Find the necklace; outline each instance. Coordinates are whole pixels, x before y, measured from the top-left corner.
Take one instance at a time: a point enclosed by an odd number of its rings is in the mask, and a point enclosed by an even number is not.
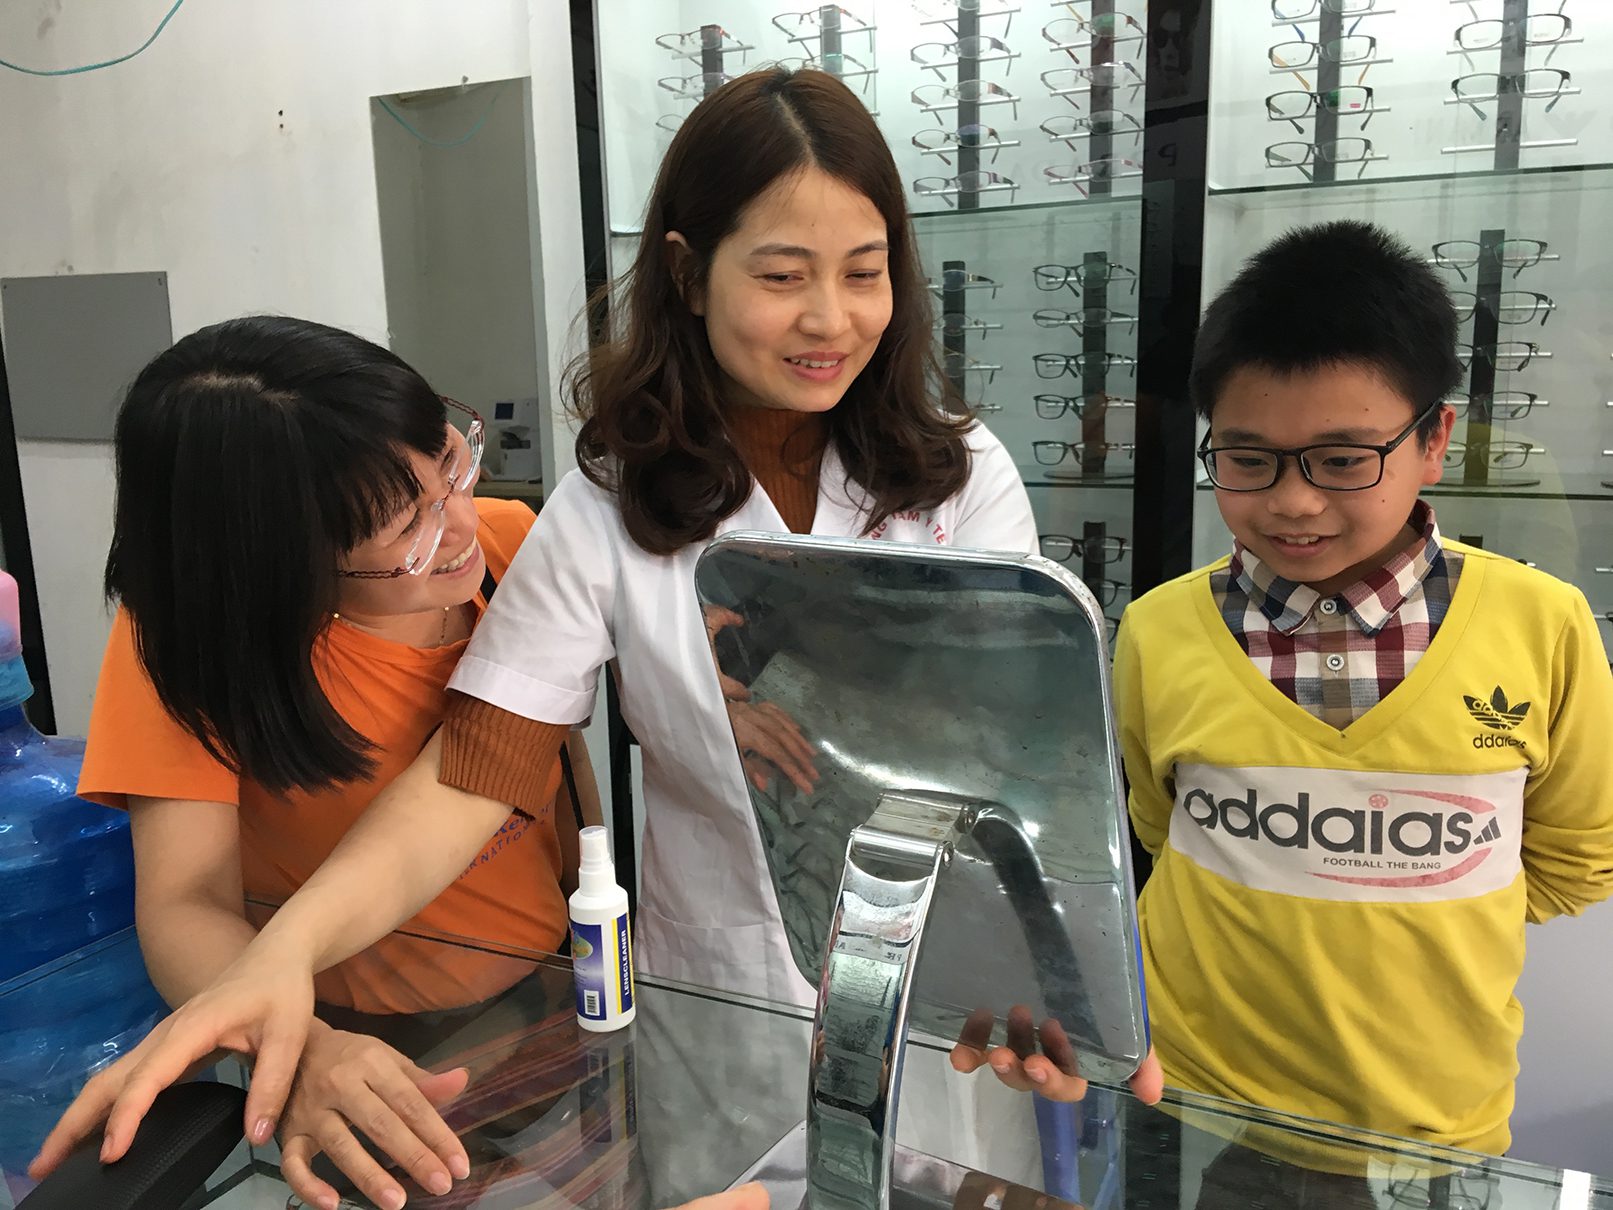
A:
[[[447,645],[449,621],[453,606],[444,606],[443,610],[442,621],[438,640],[435,646],[440,647]],[[360,629],[369,630],[373,633],[371,628],[359,625],[350,619],[344,619],[339,612],[333,612],[331,616],[334,621],[346,621],[347,625]]]

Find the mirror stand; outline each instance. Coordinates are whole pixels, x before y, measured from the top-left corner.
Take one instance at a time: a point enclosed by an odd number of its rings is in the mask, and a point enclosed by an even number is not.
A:
[[[884,794],[870,819],[852,831],[831,927],[813,1031],[808,1083],[807,1176],[813,1210],[882,1210],[889,1205],[899,1088],[913,975],[938,876],[950,860],[957,838],[971,827],[976,805],[966,800],[903,792]]]

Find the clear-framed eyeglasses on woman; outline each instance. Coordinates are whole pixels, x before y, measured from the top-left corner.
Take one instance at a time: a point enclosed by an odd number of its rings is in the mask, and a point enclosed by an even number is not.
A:
[[[467,424],[464,433],[452,422],[448,423],[448,448],[445,452],[448,468],[445,478],[447,489],[397,540],[397,546],[409,542],[401,564],[387,570],[338,570],[341,577],[361,579],[393,579],[408,575],[422,575],[428,571],[446,530],[446,505],[454,493],[469,494],[478,479],[485,442],[484,420],[472,409],[448,397],[440,397],[452,417],[456,415]]]

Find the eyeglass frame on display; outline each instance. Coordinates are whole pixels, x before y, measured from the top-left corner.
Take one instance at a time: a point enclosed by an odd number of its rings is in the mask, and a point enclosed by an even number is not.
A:
[[[450,471],[447,477],[448,490],[426,510],[428,520],[423,518],[421,531],[409,550],[402,565],[387,571],[337,569],[337,575],[343,578],[373,580],[389,580],[408,575],[421,575],[425,573],[438,550],[446,530],[446,503],[457,491],[468,495],[478,480],[485,447],[485,425],[482,417],[474,409],[447,396],[438,396],[446,409],[451,408],[469,416],[471,420],[466,432],[462,433],[446,418],[445,425],[450,433],[464,439],[470,462],[463,472]],[[435,524],[435,535],[423,551],[422,546],[431,524]],[[462,486],[458,480],[461,473],[465,478]]]
[[[1123,409],[1137,407],[1135,399],[1098,394],[1079,396],[1069,396],[1046,393],[1039,393],[1033,396],[1033,405],[1039,418],[1047,420],[1057,420],[1072,412],[1077,418],[1084,418],[1088,411],[1105,412],[1111,408]],[[1050,412],[1044,409],[1044,401],[1057,400],[1060,406],[1058,411]]]
[[[1291,168],[1300,172],[1308,180],[1314,180],[1311,171],[1315,161],[1323,159],[1335,166],[1342,164],[1360,164],[1356,180],[1361,178],[1368,163],[1384,160],[1388,157],[1374,151],[1374,142],[1363,135],[1337,136],[1327,146],[1336,150],[1339,145],[1346,143],[1361,143],[1366,154],[1360,157],[1342,158],[1335,155],[1322,156],[1324,145],[1314,141],[1286,140],[1268,145],[1264,150],[1268,170],[1283,170]],[[1305,147],[1311,154],[1302,161],[1279,163],[1273,161],[1272,153],[1282,147]]]
[[[1061,165],[1044,166],[1041,173],[1048,183],[1058,185],[1072,185],[1084,196],[1089,196],[1089,192],[1081,183],[1095,181],[1109,182],[1142,176],[1144,170],[1141,164],[1126,157],[1112,155],[1072,166],[1074,170],[1067,173]],[[1132,170],[1121,172],[1103,172],[1093,171],[1101,166],[1107,167],[1113,165],[1122,165]]]
[[[932,330],[946,332],[980,332],[983,336],[990,332],[1003,329],[1004,325],[999,322],[991,322],[974,318],[962,313],[944,314],[936,318],[932,325]]]
[[[1346,34],[1327,43],[1313,42],[1302,39],[1295,39],[1273,44],[1267,50],[1269,63],[1274,70],[1280,72],[1310,71],[1326,59],[1341,67],[1362,65],[1382,61],[1377,59],[1378,38],[1374,35],[1360,34]],[[1328,47],[1342,47],[1344,42],[1362,38],[1367,44],[1366,54],[1347,58],[1325,53]],[[1311,55],[1302,63],[1278,62],[1277,53],[1282,47],[1303,46],[1311,49]]]
[[[943,294],[950,289],[962,290],[984,288],[990,288],[994,299],[1002,283],[983,275],[971,271],[943,269],[941,280],[926,277],[926,286],[934,293]],[[955,274],[962,274],[963,280],[954,286],[947,284],[948,277]]]
[[[1275,44],[1268,48],[1268,60],[1271,65],[1271,75],[1291,74],[1307,91],[1311,91],[1309,82],[1302,73],[1319,69],[1319,61],[1315,55],[1304,65],[1293,65],[1279,62],[1274,54],[1279,47],[1290,45],[1302,45],[1313,46],[1317,44],[1301,39]],[[1393,62],[1387,58],[1370,57],[1364,60],[1352,60],[1339,66],[1360,66],[1361,70],[1355,81],[1347,87],[1364,87],[1364,81],[1375,64]],[[1375,57],[1376,49],[1375,39],[1373,50]],[[1357,36],[1352,33],[1344,36],[1349,37]]]
[[[772,24],[791,41],[799,43],[808,40],[813,36],[821,37],[822,27],[817,25],[817,35],[791,34],[790,30],[780,22],[789,17],[814,18],[813,22],[800,22],[797,26],[813,24],[826,6],[820,6],[807,10],[778,14],[770,19]],[[840,31],[844,35],[860,35],[865,33],[872,34],[878,27],[874,24],[866,21],[853,12],[843,7],[833,6],[841,16],[851,18],[855,24],[850,27],[842,27]]]
[[[1558,255],[1547,252],[1550,246],[1548,241],[1527,237],[1510,237],[1489,247],[1499,267],[1513,269],[1513,279],[1518,278],[1524,269],[1532,267],[1545,261],[1559,259]],[[1431,245],[1432,257],[1431,262],[1435,267],[1455,269],[1463,282],[1467,280],[1464,268],[1476,268],[1486,249],[1479,241],[1467,239],[1441,240]],[[1535,245],[1537,249],[1533,255],[1521,261],[1508,261],[1500,250],[1511,244],[1526,244]],[[1439,250],[1454,245],[1470,245],[1476,249],[1472,261],[1458,261]]]
[[[1012,197],[1020,186],[1014,180],[990,170],[978,169],[970,173],[961,173],[951,177],[938,176],[917,178],[911,183],[915,194],[925,197],[940,197],[947,206],[953,206],[952,197],[966,192],[974,194],[1008,191]],[[966,187],[961,183],[966,176],[974,176],[986,179],[988,183],[978,187]],[[943,189],[921,188],[921,184],[928,181],[936,181],[952,187]]]
[[[1265,96],[1265,102],[1269,121],[1288,121],[1299,133],[1304,133],[1299,121],[1311,118],[1313,111],[1325,108],[1342,117],[1362,117],[1361,131],[1365,130],[1372,119],[1380,113],[1391,112],[1390,107],[1379,108],[1376,104],[1376,90],[1371,86],[1356,84],[1352,85],[1341,85],[1324,93],[1311,90],[1287,89]],[[1366,94],[1366,107],[1358,110],[1346,109],[1337,104],[1324,105],[1321,98],[1330,94],[1338,95],[1350,90],[1358,90]],[[1273,108],[1273,101],[1284,96],[1302,96],[1308,99],[1305,113],[1295,116],[1280,114]]]
[[[979,123],[953,130],[937,127],[919,131],[911,136],[910,142],[921,154],[937,156],[950,167],[953,163],[946,152],[967,149],[992,151],[990,163],[996,163],[1002,149],[1020,146],[1020,140],[1003,141],[997,129]],[[940,134],[945,140],[937,146],[927,146],[919,141],[921,135]],[[991,142],[964,143],[961,137],[972,133],[990,135]]]
[[[689,31],[659,35],[654,40],[657,46],[679,58],[698,62],[702,51],[715,50],[723,54],[740,52],[742,65],[748,52],[755,48],[739,41],[735,35],[718,25],[706,25]],[[693,54],[678,46],[668,45],[665,39],[673,39],[686,44],[704,34],[708,28],[715,29],[722,41],[715,47],[707,47],[703,41],[695,47]],[[727,45],[728,39],[734,39],[734,45]]]
[[[1082,580],[1102,607],[1111,605],[1118,599],[1121,592],[1130,593],[1130,586],[1125,582],[1106,577],[1100,577],[1095,580]]]
[[[1543,351],[1535,341],[1514,340],[1498,341],[1481,346],[1468,342],[1459,342],[1456,348],[1456,358],[1464,370],[1468,369],[1475,357],[1482,356],[1498,373],[1520,373],[1536,359],[1544,360],[1553,357],[1550,352]],[[1521,354],[1500,352],[1503,345],[1523,345],[1528,350],[1521,355],[1522,359],[1516,366],[1502,366],[1501,358],[1517,358]]]
[[[1523,419],[1535,408],[1549,406],[1549,402],[1532,392],[1510,390],[1504,391],[1481,392],[1480,397],[1490,409],[1492,418],[1507,421]],[[1468,418],[1474,399],[1470,392],[1456,392],[1445,397],[1442,402],[1453,409],[1458,419]],[[1504,414],[1497,404],[1504,398],[1507,409]]]
[[[1444,103],[1467,105],[1483,120],[1487,120],[1487,116],[1477,103],[1499,101],[1503,95],[1514,91],[1524,99],[1541,99],[1549,95],[1551,99],[1543,112],[1549,113],[1566,96],[1577,95],[1582,91],[1571,86],[1572,73],[1564,69],[1539,66],[1512,73],[1490,72],[1471,72],[1453,79],[1451,83],[1452,98]],[[1548,73],[1558,78],[1558,88],[1552,93],[1533,92],[1517,87],[1517,82],[1534,73]],[[1464,97],[1458,87],[1464,80],[1489,78],[1497,82],[1493,95],[1478,97]]]
[[[1090,441],[1070,442],[1048,439],[1032,440],[1033,457],[1038,465],[1050,467],[1062,465],[1072,452],[1108,454],[1122,452],[1129,458],[1134,458],[1137,442]],[[1050,462],[1043,459],[1038,451],[1047,447],[1062,447],[1058,459]]]
[[[1107,109],[1087,115],[1075,114],[1057,114],[1040,123],[1038,129],[1048,136],[1050,142],[1062,142],[1068,144],[1075,139],[1107,136],[1111,137],[1129,135],[1139,140],[1145,132],[1143,126],[1133,115],[1117,109]],[[1049,129],[1050,125],[1061,120],[1068,120],[1074,123],[1085,125],[1086,129],[1073,131],[1068,134],[1058,134]],[[1131,125],[1123,125],[1110,121],[1108,129],[1096,129],[1095,124],[1104,119],[1122,119]]]
[[[976,80],[965,82],[986,91],[987,96],[970,98],[959,96],[958,91],[964,85],[922,84],[910,92],[910,99],[923,112],[932,113],[959,108],[957,102],[967,100],[978,106],[1007,103],[1011,105],[1014,118],[1017,122],[1017,108],[1020,98],[996,82]],[[922,89],[941,89],[941,96],[952,99],[953,104],[932,104],[922,100],[919,94]]]
[[[738,77],[726,72],[700,72],[685,76],[671,76],[657,79],[657,86],[669,91],[679,100],[698,101]],[[703,92],[695,93],[689,90],[692,81],[699,81]]]
[[[1104,370],[1119,368],[1134,371],[1139,361],[1135,356],[1106,350],[1101,351],[1074,353],[1033,353],[1033,365],[1039,378],[1050,382],[1065,376],[1078,377],[1086,372],[1086,366],[1080,363],[1089,358],[1102,357]],[[1042,363],[1062,359],[1064,363],[1057,373],[1047,374],[1042,371]]]
[[[1002,371],[1004,367],[999,363],[986,363],[977,358],[967,355],[963,355],[963,364],[958,367],[962,372],[983,373],[987,375],[987,385],[991,385],[994,381],[996,373]]]
[[[971,10],[977,21],[1003,16],[1008,18],[1002,36],[1006,38],[1011,31],[1012,15],[1021,11],[1021,7],[1017,6],[986,10],[982,8],[975,9],[980,0],[971,0]],[[951,29],[955,37],[958,36],[954,23],[958,18],[927,18],[919,22],[919,26],[944,25]],[[962,0],[944,0],[955,9],[961,7]]]
[[[1573,23],[1571,18],[1560,11],[1556,13],[1535,13],[1525,15],[1523,34],[1525,47],[1552,46],[1552,50],[1541,65],[1546,68],[1559,47],[1573,41]],[[1492,50],[1500,48],[1506,35],[1507,19],[1503,18],[1475,18],[1453,29],[1453,41],[1456,47],[1450,53],[1466,56],[1474,52]],[[1499,26],[1499,34],[1494,42],[1476,46],[1466,46],[1462,40],[1462,30],[1488,25]],[[1563,22],[1562,32],[1558,37],[1530,39],[1528,27],[1531,22],[1554,19]],[[1469,12],[1476,11],[1469,2]]]
[[[1284,0],[1272,0],[1270,4],[1274,26],[1292,24],[1296,22],[1308,22],[1323,11],[1342,17],[1359,17],[1375,14],[1377,0],[1354,0],[1364,5],[1360,8],[1348,9],[1341,7],[1341,0],[1311,0],[1311,6],[1305,13],[1288,16],[1278,14],[1277,7]]]
[[[1080,312],[1062,311],[1051,308],[1038,309],[1032,313],[1033,322],[1041,328],[1069,327],[1079,333],[1084,332],[1086,327],[1127,324],[1134,333],[1138,323],[1138,316],[1114,310],[1106,306],[1084,308]],[[1103,312],[1109,318],[1091,319],[1084,318],[1094,312]]]
[[[1442,461],[1443,468],[1449,469],[1466,466],[1475,450],[1484,450],[1489,468],[1499,470],[1520,469],[1527,464],[1529,457],[1534,454],[1547,452],[1546,447],[1522,440],[1494,440],[1474,445],[1461,441],[1452,440],[1448,445]],[[1518,460],[1509,464],[1500,459],[1514,455]],[[1460,457],[1452,458],[1453,453],[1460,453]]]
[[[1061,563],[1067,562],[1077,554],[1087,559],[1086,547],[1093,541],[1098,542],[1103,548],[1096,561],[1106,564],[1119,562],[1129,551],[1128,539],[1119,535],[1106,535],[1099,540],[1054,533],[1038,533],[1038,549],[1042,556]],[[1063,556],[1048,553],[1044,546],[1050,539],[1071,544],[1071,550]]]
[[[1129,281],[1131,294],[1135,295],[1139,278],[1137,271],[1117,262],[1104,260],[1100,262],[1083,262],[1073,265],[1064,265],[1049,263],[1032,267],[1033,283],[1042,292],[1052,292],[1067,286],[1076,294],[1080,295],[1080,288],[1074,282],[1079,281],[1081,286],[1094,284],[1111,285],[1118,275],[1122,280]],[[1106,271],[1103,281],[1090,283],[1082,279],[1087,269],[1102,264]],[[1042,284],[1045,270],[1058,269],[1062,275],[1059,281],[1050,285]]]
[[[1146,81],[1133,63],[1123,60],[1110,60],[1103,63],[1097,63],[1084,67],[1077,65],[1052,69],[1042,72],[1039,77],[1042,84],[1049,89],[1050,96],[1063,98],[1076,105],[1070,98],[1076,94],[1091,91],[1095,86],[1113,88],[1127,87],[1133,90],[1132,97],[1134,101],[1137,91],[1145,87]],[[1115,78],[1105,85],[1095,85],[1092,79],[1092,73],[1105,69],[1117,71],[1122,68],[1132,76],[1130,82]],[[1068,72],[1088,82],[1084,85],[1068,88],[1057,87],[1048,77],[1060,72]]]
[[[1212,429],[1206,429],[1196,452],[1209,481],[1216,490],[1242,494],[1270,490],[1280,482],[1286,462],[1292,459],[1306,482],[1321,491],[1350,492],[1369,490],[1381,483],[1387,457],[1403,444],[1433,412],[1444,405],[1439,401],[1422,410],[1398,435],[1386,443],[1318,442],[1296,447],[1272,447],[1249,445],[1214,446],[1210,444]],[[1363,451],[1378,454],[1378,472],[1372,482],[1354,486],[1339,486],[1320,483],[1313,476],[1307,454],[1320,449]],[[1236,451],[1272,455],[1272,476],[1270,482],[1256,487],[1227,487],[1218,480],[1214,466],[1215,456]]]
[[[1507,304],[1501,301],[1495,310],[1498,324],[1522,325],[1532,323],[1537,315],[1542,317],[1539,323],[1543,329],[1557,305],[1553,299],[1538,291],[1516,290],[1505,290],[1498,293],[1497,300],[1503,300],[1509,295],[1524,295],[1533,299],[1534,303],[1527,317],[1520,319],[1505,317],[1504,312],[1518,309],[1518,304]],[[1479,299],[1475,291],[1450,291],[1450,296],[1459,320],[1465,320],[1475,316]],[[1474,301],[1471,306],[1457,305],[1457,299],[1470,298]]]
[[[966,39],[958,38],[954,43],[946,43],[938,41],[917,44],[910,49],[910,60],[924,70],[934,71],[939,78],[944,79],[943,69],[957,67],[965,57],[963,46]],[[1014,51],[1001,39],[991,35],[975,34],[974,39],[986,43],[994,53],[982,55],[977,54],[966,56],[975,63],[1009,62],[1008,74],[1012,74],[1012,60],[1022,57],[1022,52]],[[956,56],[949,60],[927,61],[919,58],[919,51],[931,47],[937,47]]]
[[[1074,47],[1090,45],[1096,36],[1118,43],[1136,40],[1143,41],[1147,39],[1147,31],[1137,20],[1128,14],[1114,13],[1105,14],[1109,19],[1121,21],[1135,30],[1136,34],[1103,33],[1097,30],[1095,21],[1073,13],[1067,16],[1054,19],[1042,27],[1041,34],[1051,45],[1052,50],[1070,53]],[[1066,21],[1077,25],[1086,35],[1084,40],[1067,42],[1053,37],[1049,32],[1053,26]]]

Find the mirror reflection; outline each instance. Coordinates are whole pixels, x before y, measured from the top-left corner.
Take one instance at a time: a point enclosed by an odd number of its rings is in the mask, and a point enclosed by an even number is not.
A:
[[[911,1024],[935,1035],[1022,1043],[1039,1032],[1056,1063],[1074,1047],[1087,1074],[1129,1075],[1147,1049],[1129,858],[1123,839],[1121,786],[1110,712],[1101,610],[1079,582],[1045,559],[801,537],[729,535],[706,551],[696,576],[725,695],[745,698],[734,728],[766,857],[796,962],[806,979],[819,981],[850,837],[891,793],[960,805],[949,865],[937,881],[913,985]]]

